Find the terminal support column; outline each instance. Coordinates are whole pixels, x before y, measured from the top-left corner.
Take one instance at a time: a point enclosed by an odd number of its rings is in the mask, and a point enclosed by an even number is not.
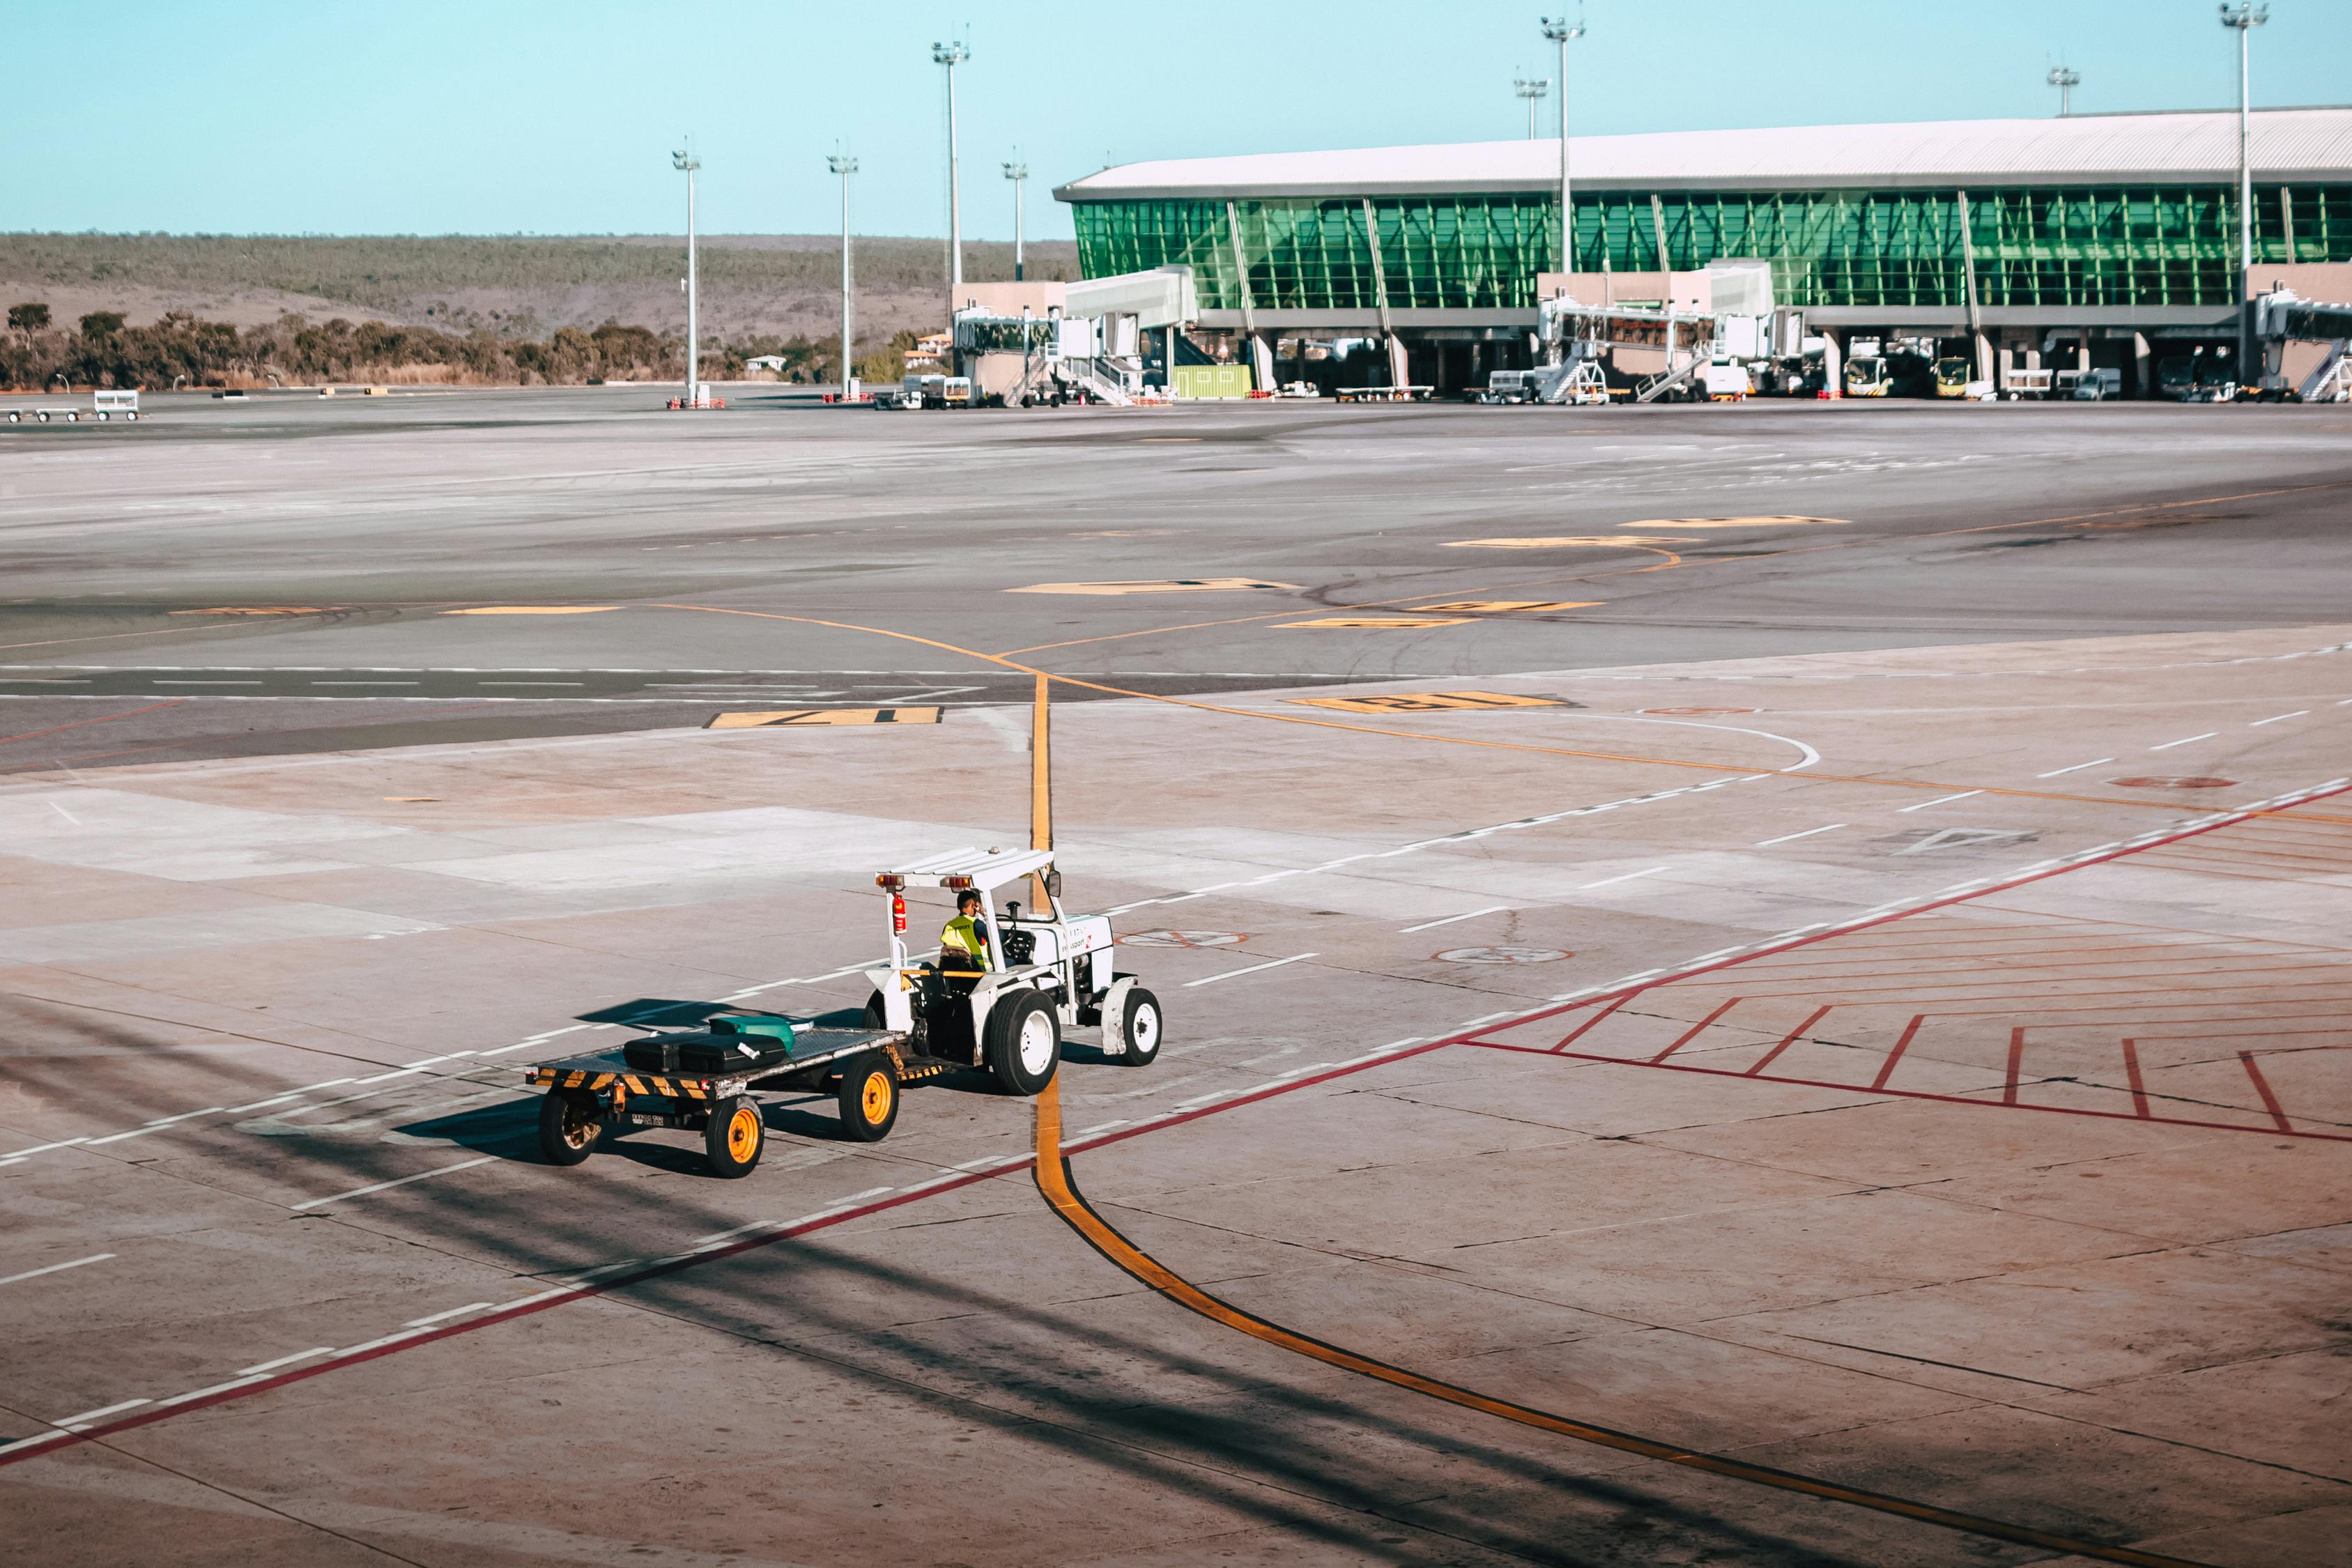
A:
[[[1956,192],[1962,254],[1963,282],[1968,327],[1972,339],[1977,381],[1991,381],[1991,349],[1982,326],[1973,254],[1969,204],[1966,189]]]
[[[1403,386],[1409,379],[1407,365],[1402,344],[1395,334],[1380,244],[1380,237],[1374,209],[1368,197],[1360,198],[1373,276],[1376,305],[1383,344],[1389,362],[1391,386]]]

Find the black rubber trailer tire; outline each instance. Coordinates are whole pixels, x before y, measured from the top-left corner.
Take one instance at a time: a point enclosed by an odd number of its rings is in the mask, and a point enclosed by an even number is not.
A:
[[[538,1115],[538,1140],[542,1155],[554,1166],[572,1166],[585,1162],[596,1150],[603,1130],[603,1112],[593,1095],[582,1090],[555,1089],[543,1094]]]
[[[1024,1096],[1039,1095],[1053,1079],[1058,1065],[1060,1040],[1058,1020],[1049,1001],[1034,990],[1021,990],[1001,994],[990,1011],[986,1034],[988,1064],[1000,1083],[1011,1092]]]
[[[870,1030],[879,1030],[885,1026],[885,1013],[883,997],[878,990],[870,992],[862,1015],[862,1026]]]
[[[881,1142],[894,1127],[899,1106],[900,1089],[887,1057],[877,1051],[851,1060],[842,1070],[837,1088],[837,1106],[844,1136],[854,1141],[868,1142]]]
[[[1155,994],[1137,985],[1129,990],[1117,1027],[1124,1052],[1115,1059],[1121,1065],[1131,1067],[1150,1066],[1160,1049],[1164,1019]]]
[[[713,1173],[727,1180],[746,1176],[757,1166],[766,1143],[764,1123],[758,1102],[748,1095],[715,1102],[704,1131],[707,1156]]]

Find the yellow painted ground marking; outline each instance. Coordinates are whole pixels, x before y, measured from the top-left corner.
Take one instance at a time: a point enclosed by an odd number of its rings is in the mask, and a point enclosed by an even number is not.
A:
[[[878,724],[935,724],[940,721],[941,709],[935,707],[856,709],[723,712],[718,715],[704,727],[710,729],[729,729],[784,726],[851,726]]]
[[[1586,607],[1595,607],[1606,602],[1552,602],[1490,600],[1462,600],[1408,607],[1419,611],[1472,613],[1552,612]]]
[[[1447,547],[1527,550],[1566,548],[1633,548],[1650,549],[1700,542],[1689,537],[1620,534],[1591,536],[1503,537],[1449,542]]]
[[[1277,629],[1324,628],[1341,629],[1423,629],[1470,624],[1465,618],[1421,616],[1342,616],[1278,624]]]
[[[1011,593],[1110,596],[1171,593],[1264,590],[1296,590],[1298,584],[1237,577],[1202,579],[1050,583],[1005,590]]]
[[[1563,705],[1556,699],[1476,691],[1410,693],[1285,700],[1289,702],[1349,712],[1376,713],[1403,713],[1444,710],[1555,707]]]
[[[2149,1568],[2208,1568],[2203,1564],[2127,1547],[2105,1545],[1690,1448],[1507,1401],[1365,1355],[1256,1316],[1215,1297],[1143,1251],[1099,1214],[1078,1189],[1064,1147],[1057,1081],[1036,1097],[1034,1180],[1042,1197],[1059,1218],[1113,1266],[1177,1306],[1261,1342],[1338,1369],[1475,1412],[1595,1446],[1745,1482],[2078,1557]]]
[[[1812,525],[1845,526],[1851,520],[1801,515],[1774,514],[1708,518],[1688,517],[1637,520],[1623,525],[1626,529],[1636,530],[1647,528],[1712,529]]]
[[[339,612],[343,607],[336,606],[226,606],[214,608],[173,610],[167,613],[173,616],[257,616],[317,615]]]
[[[1740,765],[1639,754],[1615,753],[1382,727],[1233,707],[1185,697],[1116,686],[1024,664],[1006,654],[993,654],[891,628],[770,611],[655,601],[648,608],[746,616],[863,633],[932,648],[1054,680],[1074,688],[1234,717],[1467,747],[1664,766],[1720,773],[1747,773],[1755,770]],[[2055,800],[2178,811],[2165,802],[1979,785],[1979,793],[2000,797]],[[1946,781],[1810,772],[1801,775],[1810,782],[1833,782],[1946,793],[1972,786]],[[2223,497],[2204,498],[2203,504],[2316,489],[2352,488],[2352,480]],[[2275,817],[2297,814],[2302,820],[2350,821],[2286,808],[2243,807],[2250,816]],[[1947,531],[1970,533],[2077,521],[2071,517]]]
[[[608,612],[621,607],[615,605],[550,606],[492,606],[453,609],[440,612],[445,615],[462,616],[575,615]]]

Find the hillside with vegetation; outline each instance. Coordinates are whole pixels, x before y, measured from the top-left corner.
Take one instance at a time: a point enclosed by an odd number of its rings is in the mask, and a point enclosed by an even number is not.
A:
[[[263,385],[333,380],[492,384],[679,379],[683,367],[683,240],[670,237],[272,237],[0,234],[0,297],[10,308],[10,329],[0,342],[0,382],[23,389],[50,384]],[[838,374],[838,239],[831,237],[704,237],[698,254],[705,375],[731,376],[753,354],[782,355],[789,379],[828,380]],[[860,374],[887,380],[916,335],[944,325],[944,240],[880,237],[856,241]],[[977,243],[966,245],[965,277],[978,281],[1011,278],[1012,247]],[[1029,246],[1029,277],[1075,277],[1075,247],[1066,242]]]

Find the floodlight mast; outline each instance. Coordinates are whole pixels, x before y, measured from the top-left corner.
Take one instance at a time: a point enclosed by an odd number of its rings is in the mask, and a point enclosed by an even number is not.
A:
[[[2251,176],[2249,44],[2251,30],[2267,22],[2268,5],[2249,0],[2223,1],[2219,7],[2221,24],[2237,33],[2240,73],[2239,138],[2239,251],[2241,283],[2241,313],[2239,361],[2236,373],[2240,385],[2248,384],[2249,363],[2252,349],[2252,322],[2245,304],[2251,294],[2252,267],[2252,197]]]
[[[1015,213],[1015,282],[1025,280],[1024,252],[1024,187],[1029,172],[1026,163],[1017,158],[1002,165],[1004,177],[1013,184]]]
[[[840,345],[842,390],[845,400],[854,399],[858,394],[853,349],[853,276],[850,207],[850,179],[859,170],[856,157],[836,154],[827,156],[828,168],[842,180],[841,330]]]
[[[960,179],[954,68],[970,58],[969,43],[956,38],[944,43],[934,41],[931,58],[945,68],[947,117],[950,235],[948,244],[947,268],[949,331],[952,332],[955,310],[959,308],[962,282],[960,214]]]
[[[1570,161],[1568,44],[1584,35],[1585,27],[1580,21],[1572,24],[1565,17],[1542,19],[1542,36],[1558,46],[1559,61],[1559,182],[1561,233],[1559,257],[1563,275],[1574,272],[1574,226]]]
[[[702,400],[698,373],[698,285],[696,252],[696,174],[702,164],[691,152],[689,140],[687,147],[673,153],[673,168],[687,174],[688,187],[688,273],[686,282],[688,310],[686,391],[685,407],[691,409],[701,407]]]
[[[2081,73],[2061,65],[2052,68],[2047,74],[2046,82],[2059,89],[2061,98],[2059,115],[2063,118],[2071,114],[2071,90],[2081,84]]]
[[[1516,95],[1528,102],[1528,124],[1527,140],[1535,140],[1537,110],[1539,100],[1546,96],[1550,84],[1549,79],[1515,78],[1514,88]]]

